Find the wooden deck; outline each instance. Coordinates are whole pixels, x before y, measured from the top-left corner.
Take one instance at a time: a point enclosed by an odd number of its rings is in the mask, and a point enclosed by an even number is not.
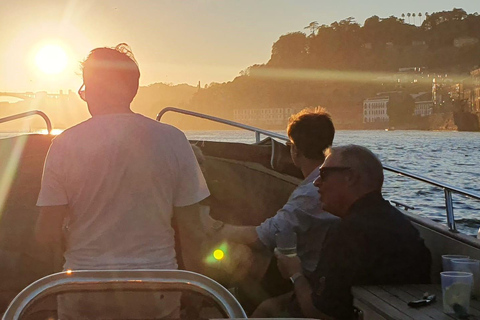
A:
[[[363,320],[401,320],[405,319],[426,320],[443,320],[460,319],[454,315],[448,315],[443,312],[442,290],[440,284],[424,285],[418,285],[388,286],[372,286],[354,287],[352,291],[354,298],[354,305],[364,312]],[[436,301],[429,305],[418,308],[412,308],[407,305],[408,302],[421,299],[425,292],[436,295]],[[471,301],[468,320],[473,320],[480,319],[480,301],[471,299]]]

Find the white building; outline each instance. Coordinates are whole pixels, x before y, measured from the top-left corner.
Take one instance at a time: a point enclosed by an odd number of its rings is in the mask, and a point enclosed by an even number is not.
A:
[[[387,111],[388,106],[389,98],[388,96],[377,96],[379,97],[369,98],[363,101],[363,123],[382,122],[389,122],[389,117]]]
[[[433,101],[431,100],[427,100],[425,101],[416,101],[415,104],[414,115],[416,116],[420,116],[422,117],[431,115],[433,110]]]
[[[422,117],[431,115],[433,112],[433,106],[434,104],[431,93],[421,92],[417,94],[411,94],[411,96],[415,101],[414,116],[420,116]]]

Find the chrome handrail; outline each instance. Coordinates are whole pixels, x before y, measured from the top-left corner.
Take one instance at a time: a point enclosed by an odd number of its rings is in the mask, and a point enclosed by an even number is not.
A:
[[[480,201],[480,195],[464,189],[447,184],[419,175],[396,168],[387,165],[383,165],[384,169],[404,176],[442,188],[444,191],[447,219],[447,225],[450,231],[457,232],[454,216],[452,192],[457,193]],[[162,116],[167,112],[171,111],[214,121],[255,132],[256,136],[256,141],[259,142],[260,133],[272,137],[288,142],[289,138],[280,134],[264,130],[232,121],[191,111],[181,109],[172,107],[166,107],[158,113],[156,120],[160,121]]]
[[[463,195],[467,197],[475,199],[480,201],[480,194],[477,194],[462,188],[457,187],[429,178],[420,175],[396,168],[387,165],[383,165],[385,170],[399,174],[419,181],[424,182],[429,184],[443,189],[445,196],[445,201],[447,217],[447,225],[451,231],[457,231],[455,223],[454,214],[452,192]]]
[[[51,122],[49,118],[44,112],[37,110],[31,110],[33,111],[29,111],[2,118],[0,118],[0,123],[2,123],[19,119],[25,117],[34,115],[38,115],[42,117],[44,120],[46,124],[49,135],[52,131],[52,126]]]
[[[255,132],[256,143],[260,142],[260,134],[286,141],[290,140],[286,136],[273,132],[261,129],[251,126],[228,120],[196,112],[192,111],[185,110],[173,107],[166,107],[159,112],[156,118],[157,121],[160,121],[162,117],[165,113],[170,111],[200,118],[205,119],[224,124],[239,128],[246,130]]]
[[[247,318],[246,314],[241,305],[229,291],[212,279],[197,273],[179,270],[98,270],[93,271],[70,271],[53,274],[38,280],[31,284],[19,293],[10,304],[3,316],[2,320],[15,320],[20,318],[23,314],[34,302],[49,295],[75,291],[134,290],[185,290],[198,292],[206,295],[218,303],[229,318]]]

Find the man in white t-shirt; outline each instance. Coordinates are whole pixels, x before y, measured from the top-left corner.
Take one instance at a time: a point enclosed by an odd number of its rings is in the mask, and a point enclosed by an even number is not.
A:
[[[92,118],[66,130],[54,139],[46,158],[41,189],[37,204],[41,209],[36,230],[36,239],[43,243],[58,243],[64,236],[65,242],[65,261],[64,270],[139,269],[177,269],[176,254],[174,248],[174,231],[171,225],[172,215],[194,237],[199,234],[198,202],[210,195],[204,179],[188,140],[181,131],[169,125],[162,124],[131,111],[130,104],[138,90],[140,72],[128,45],[121,44],[114,48],[94,48],[83,63],[83,76],[84,84],[79,91],[80,96],[86,101]],[[97,318],[89,314],[78,314],[95,308],[85,305],[84,300],[73,294],[59,298],[59,314],[64,318]],[[178,298],[161,295],[162,303],[152,303],[164,306],[137,317],[170,317],[178,311]],[[125,314],[123,309],[120,315],[135,318],[135,314]],[[139,309],[145,311],[149,306],[141,305]],[[129,305],[128,310],[136,311]]]

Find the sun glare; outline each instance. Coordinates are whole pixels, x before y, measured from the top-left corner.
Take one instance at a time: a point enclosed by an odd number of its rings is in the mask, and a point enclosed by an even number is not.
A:
[[[38,68],[43,72],[47,74],[57,74],[61,72],[65,69],[67,65],[68,59],[66,52],[60,46],[56,45],[48,45],[43,47],[36,53],[35,57],[35,61]]]

